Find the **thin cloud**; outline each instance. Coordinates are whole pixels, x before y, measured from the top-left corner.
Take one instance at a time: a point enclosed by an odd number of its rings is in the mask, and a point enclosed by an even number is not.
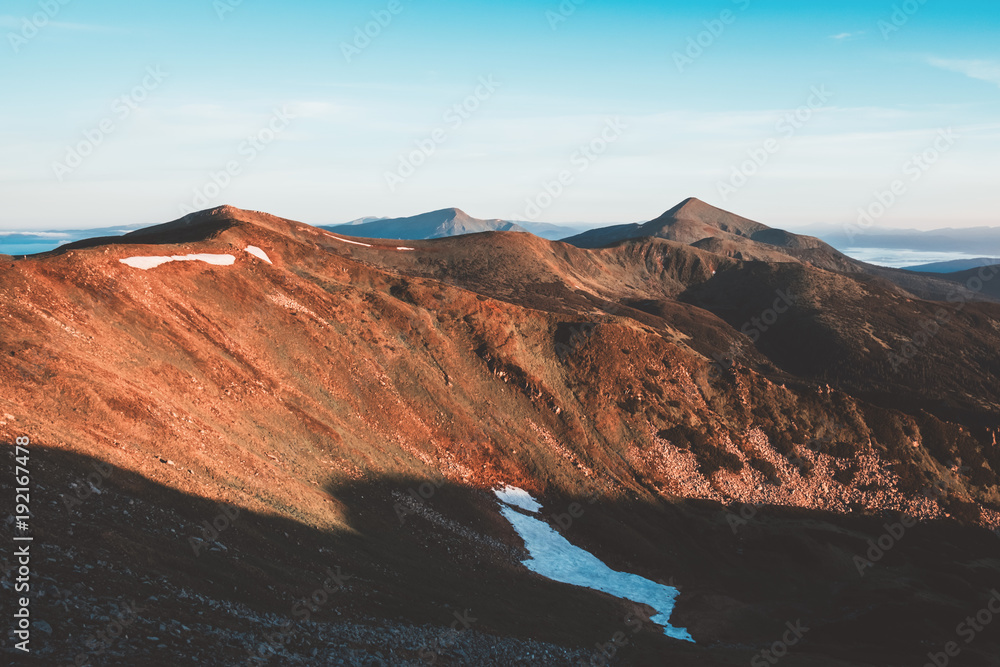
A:
[[[112,27],[98,25],[56,21],[50,21],[46,23],[41,27],[51,27],[64,30],[85,31],[114,31]],[[30,24],[31,20],[26,17],[16,17],[12,15],[0,15],[0,28],[5,29],[20,29],[24,26],[26,18]]]
[[[938,68],[963,74],[968,77],[1000,85],[1000,62],[995,61],[928,58],[928,64]]]
[[[857,39],[866,33],[864,31],[859,31],[855,32],[845,32],[833,35],[828,38],[838,41],[845,41]]]

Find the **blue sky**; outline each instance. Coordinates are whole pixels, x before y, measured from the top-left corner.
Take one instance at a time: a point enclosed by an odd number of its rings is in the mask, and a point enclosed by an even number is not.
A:
[[[1000,14],[995,3],[933,0],[817,2],[746,0],[688,3],[595,0],[503,3],[397,0],[280,3],[261,0],[179,0],[171,4],[90,0],[13,0],[0,9],[0,80],[5,102],[0,108],[0,229],[76,228],[166,221],[188,210],[228,203],[323,225],[369,215],[398,216],[455,205],[476,216],[563,222],[626,222],[650,219],[689,195],[774,225],[851,224],[899,180],[904,186],[873,222],[884,227],[926,227],[1000,225]],[[355,43],[357,29],[375,35]]]

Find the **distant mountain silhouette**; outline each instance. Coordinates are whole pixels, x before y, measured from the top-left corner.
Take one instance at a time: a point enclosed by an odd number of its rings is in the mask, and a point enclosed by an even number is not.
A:
[[[495,219],[491,220],[476,219],[458,208],[448,208],[409,217],[382,219],[375,219],[354,224],[328,226],[323,228],[336,232],[362,238],[416,240],[438,238],[491,231],[525,232],[529,231],[513,222]]]

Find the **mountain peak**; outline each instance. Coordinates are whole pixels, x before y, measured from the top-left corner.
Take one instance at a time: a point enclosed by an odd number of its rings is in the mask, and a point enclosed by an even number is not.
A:
[[[721,215],[735,215],[730,213],[694,197],[689,197],[667,211],[662,217],[670,216],[680,219],[697,219],[701,220],[707,217],[712,217],[717,218]]]
[[[456,207],[448,207],[450,208],[441,209],[432,213],[435,214],[447,214],[454,217],[471,217],[466,213],[462,210]]]
[[[704,232],[706,228],[718,230],[743,236],[749,236],[754,233],[769,229],[767,226],[719,208],[691,196],[657,218],[643,225],[643,231],[651,235],[656,235],[654,231],[678,226],[687,227],[694,225],[689,231],[695,235],[702,235],[691,240],[677,239],[692,242],[709,235]]]

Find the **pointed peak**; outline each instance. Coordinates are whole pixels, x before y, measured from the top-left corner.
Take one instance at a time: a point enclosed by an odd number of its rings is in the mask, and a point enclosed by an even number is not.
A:
[[[228,204],[222,205],[189,213],[180,219],[189,223],[205,220],[210,218],[223,217],[238,219],[242,219],[254,213]]]
[[[466,213],[462,210],[456,207],[451,207],[431,212],[434,214],[442,214],[447,215],[451,217],[471,217]]]
[[[708,212],[729,213],[694,197],[689,197],[678,204],[674,207],[667,211],[665,215],[671,215],[676,217],[678,213],[685,213],[699,215]]]

